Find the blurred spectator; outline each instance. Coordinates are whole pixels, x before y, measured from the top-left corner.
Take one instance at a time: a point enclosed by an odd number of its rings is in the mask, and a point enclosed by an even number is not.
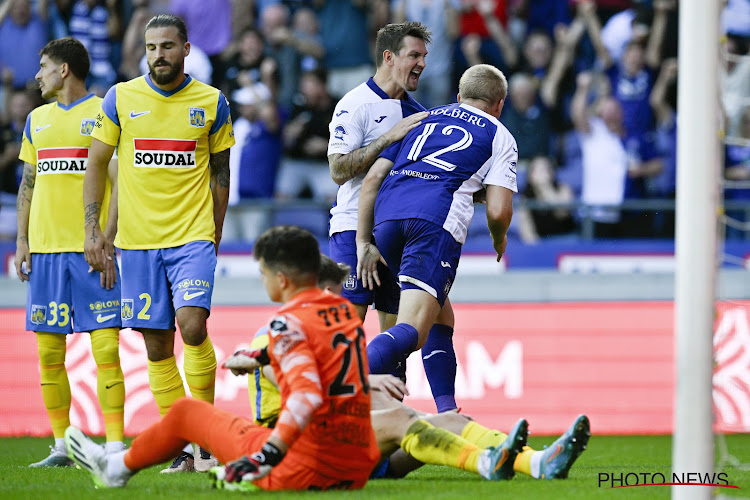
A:
[[[299,103],[295,105],[290,121],[286,125],[283,133],[285,157],[282,161],[276,193],[279,198],[286,199],[299,197],[306,190],[310,191],[312,198],[329,202],[335,199],[338,187],[331,179],[328,165],[327,154],[329,135],[328,125],[332,119],[336,102],[327,91],[325,71],[315,70],[303,74],[300,83]]]
[[[302,64],[305,57],[312,57],[315,64],[315,58],[323,58],[323,47],[317,35],[317,22],[313,12],[307,9],[299,10],[296,17],[299,29],[293,29],[289,23],[289,9],[283,4],[270,4],[260,13],[260,27],[267,44],[266,54],[276,60],[279,73],[279,81],[278,104],[287,109],[291,109],[293,98],[297,91],[297,86],[302,69]]]
[[[276,177],[282,153],[281,126],[278,110],[270,90],[263,83],[256,83],[251,86],[236,90],[230,99],[239,107],[240,116],[233,124],[236,142],[231,151],[230,158],[230,188],[229,207],[224,229],[223,240],[229,241],[244,240],[253,240],[264,230],[268,223],[268,211],[262,207],[245,205],[235,206],[243,200],[271,199],[274,193]]]
[[[555,177],[555,170],[552,162],[547,156],[535,156],[528,165],[527,184],[521,193],[524,199],[554,204],[571,204],[574,200],[573,192],[569,185],[559,182]],[[524,208],[519,210],[520,236],[524,243],[535,243],[541,238],[558,235],[569,234],[575,230],[575,225],[570,208],[535,209]]]
[[[451,87],[451,74],[454,57],[454,46],[457,33],[456,15],[460,4],[458,0],[435,0],[427,2],[423,0],[395,0],[393,6],[393,21],[397,23],[408,21],[420,21],[432,32],[432,42],[429,47],[428,63],[421,75],[419,88],[410,94],[427,109],[444,104],[455,102],[457,90]]]
[[[522,73],[516,73],[509,79],[508,88],[508,99],[501,115],[500,120],[513,135],[517,142],[519,160],[528,160],[535,156],[541,155],[545,156],[549,155],[550,139],[550,127],[548,111],[539,99],[537,84],[529,75]]]
[[[231,96],[235,90],[244,87],[249,87],[258,82],[264,83],[269,89],[275,86],[274,80],[263,80],[263,73],[261,69],[264,61],[269,61],[265,64],[275,67],[276,62],[265,56],[264,51],[265,41],[262,34],[254,28],[248,28],[242,34],[237,45],[237,52],[233,54],[225,61],[223,77],[217,83],[226,95]],[[266,71],[266,78],[269,72]]]
[[[23,167],[23,163],[18,159],[21,147],[23,132],[27,116],[34,108],[37,103],[29,91],[23,90],[10,91],[7,121],[0,123],[0,239],[14,239],[17,227],[16,212],[16,197]]]
[[[571,105],[571,116],[581,144],[583,172],[581,201],[585,204],[594,206],[588,214],[594,222],[594,233],[596,237],[611,238],[621,236],[620,215],[618,207],[624,199],[625,183],[628,167],[628,157],[622,141],[625,135],[622,109],[619,102],[611,97],[603,97],[592,106],[587,106],[587,99],[593,83],[592,74],[588,72],[581,72],[577,78],[577,87]]]
[[[299,62],[302,72],[314,70],[320,67],[325,53],[321,36],[319,22],[316,14],[314,10],[305,7],[295,10],[292,19],[292,28],[293,42],[297,51],[300,53],[301,57]]]
[[[102,98],[108,89],[116,82],[117,74],[112,64],[112,44],[111,39],[119,36],[120,28],[120,20],[116,0],[77,0],[74,5],[69,23],[69,31],[71,36],[81,41],[88,51],[91,61],[91,69],[86,83],[88,88]]]
[[[529,33],[537,31],[543,31],[551,38],[559,25],[569,25],[571,21],[569,2],[554,0],[518,0],[512,8],[516,14],[526,20],[526,31]]]
[[[596,50],[599,61],[609,77],[613,95],[620,103],[623,108],[625,128],[628,136],[638,136],[641,140],[653,127],[653,115],[649,102],[654,80],[653,71],[659,68],[661,61],[661,48],[666,26],[667,12],[674,7],[674,1],[666,0],[655,0],[654,5],[655,11],[653,24],[646,49],[639,41],[632,40],[627,44],[620,61],[613,61],[601,39],[601,30],[598,20],[590,10],[586,15],[586,23],[589,36]]]
[[[123,35],[121,61],[119,73],[124,80],[129,80],[144,74],[140,66],[141,59],[145,54],[145,26],[153,15],[153,11],[150,9],[148,0],[139,0],[138,4],[134,1],[133,5],[134,9],[132,15]]]
[[[459,33],[457,57],[454,77],[461,75],[468,67],[481,63],[491,64],[506,72],[511,68],[515,66],[518,56],[517,50],[507,30],[508,15],[507,11],[506,0],[461,0],[459,23]]]
[[[748,42],[738,37],[728,36],[724,45],[724,61],[720,73],[724,113],[726,114],[728,135],[735,136],[739,130],[739,120],[746,101],[750,98],[750,54]]]
[[[320,28],[325,54],[324,62],[328,73],[328,90],[334,97],[339,98],[374,74],[373,58],[369,47],[368,0],[319,0],[315,3],[320,6],[318,13]]]
[[[648,192],[651,197],[662,198],[674,198],[676,185],[676,159],[677,125],[676,112],[677,108],[676,95],[677,59],[669,59],[664,61],[662,68],[656,81],[650,97],[650,103],[654,111],[657,125],[656,132],[656,144],[658,152],[663,159],[663,167],[661,173],[650,180],[648,187]]]
[[[199,47],[207,54],[211,61],[214,73],[222,71],[220,55],[229,44],[232,34],[232,7],[229,0],[170,0],[170,13],[180,16],[186,24],[190,43]]]
[[[30,0],[5,0],[0,6],[0,72],[13,75],[13,87],[17,89],[35,85],[34,77],[39,68],[38,63],[39,59],[38,52],[46,43],[48,39],[47,26],[37,14],[32,12]]]
[[[721,28],[723,33],[734,35],[750,39],[750,0],[727,0],[721,15]]]
[[[739,138],[744,141],[740,144],[728,144],[725,148],[725,166],[724,177],[729,181],[739,181],[750,182],[750,105],[744,109],[739,122]],[[725,200],[750,202],[750,188],[725,188]],[[727,212],[727,216],[739,222],[749,224],[750,220],[747,211],[731,210]],[[743,232],[730,225],[727,229],[727,238],[747,238],[750,232]]]

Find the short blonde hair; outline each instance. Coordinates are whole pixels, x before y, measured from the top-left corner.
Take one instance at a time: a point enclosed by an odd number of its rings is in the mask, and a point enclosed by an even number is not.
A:
[[[459,83],[459,93],[462,99],[475,99],[484,101],[491,105],[496,103],[506,98],[508,87],[508,83],[504,74],[494,66],[486,64],[479,64],[471,67],[466,70],[461,77]]]

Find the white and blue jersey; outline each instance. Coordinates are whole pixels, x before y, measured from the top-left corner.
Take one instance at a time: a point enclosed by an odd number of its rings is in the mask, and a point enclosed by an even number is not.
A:
[[[376,197],[374,236],[378,247],[392,272],[397,275],[402,289],[417,288],[430,293],[443,306],[455,277],[468,225],[473,215],[473,194],[487,185],[497,185],[517,193],[516,180],[517,146],[513,137],[497,119],[474,107],[458,103],[431,109],[430,116],[401,141],[388,148],[381,156],[395,162]]]
[[[407,94],[401,99],[392,99],[371,79],[350,91],[339,101],[334,111],[334,115],[329,127],[330,135],[328,149],[328,154],[346,154],[368,145],[388,131],[403,118],[424,110],[422,106]],[[355,236],[356,236],[359,195],[365,173],[348,181],[339,187],[336,203],[331,210],[329,250],[330,257],[337,262],[345,263],[355,270],[357,265]],[[395,314],[398,309],[400,291],[394,277],[390,275],[388,269],[381,265],[379,271],[382,284],[373,291],[364,287],[353,272],[346,281],[342,295],[353,303],[361,305],[375,304],[375,309]]]
[[[350,91],[336,105],[333,118],[329,126],[330,135],[327,154],[346,154],[366,146],[388,131],[402,119],[417,112],[424,111],[424,107],[407,94],[403,99],[392,99],[371,79]],[[345,231],[356,231],[359,194],[365,173],[348,181],[339,187],[336,203],[331,210],[329,235]]]
[[[494,117],[470,105],[456,103],[431,109],[430,116],[414,129],[399,143],[394,143],[380,155],[394,162],[394,166],[383,183],[377,197],[375,207],[375,225],[388,220],[416,218],[431,221],[443,227],[460,245],[465,242],[468,226],[473,214],[473,194],[487,185],[501,186],[517,193],[516,168],[518,157],[516,141],[507,129]]]

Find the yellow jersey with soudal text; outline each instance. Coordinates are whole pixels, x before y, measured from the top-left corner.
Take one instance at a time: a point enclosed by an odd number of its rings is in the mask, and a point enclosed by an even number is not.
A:
[[[29,249],[33,253],[83,252],[85,239],[83,197],[83,185],[92,133],[102,100],[92,93],[68,105],[64,105],[56,102],[43,105],[33,110],[28,116],[25,125],[19,159],[36,167],[35,183],[29,218]],[[105,227],[110,195],[110,186],[108,181],[100,219],[101,227]]]
[[[228,102],[219,90],[189,77],[173,91],[164,91],[155,86],[148,75],[112,87],[103,100],[92,137],[109,145],[118,147],[118,229],[115,245],[124,249],[147,249],[177,247],[192,241],[216,241],[209,168],[209,156],[230,148],[235,143]]]

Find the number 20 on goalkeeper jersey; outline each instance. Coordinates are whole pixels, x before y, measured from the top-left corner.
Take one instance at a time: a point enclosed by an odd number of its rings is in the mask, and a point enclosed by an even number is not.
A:
[[[188,77],[180,86],[171,91],[160,90],[147,75],[112,87],[104,98],[92,136],[107,144],[118,147],[119,220],[116,246],[125,249],[148,249],[178,247],[192,241],[215,241],[213,202],[210,187],[209,156],[231,147],[235,142],[227,100],[219,90]]]

